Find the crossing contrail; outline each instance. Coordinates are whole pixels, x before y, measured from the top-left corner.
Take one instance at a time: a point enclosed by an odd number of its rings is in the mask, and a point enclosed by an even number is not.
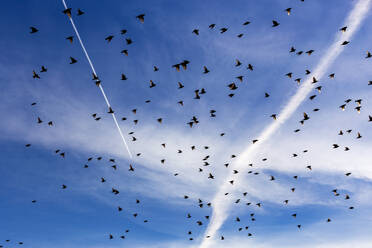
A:
[[[314,77],[318,80],[323,77],[328,69],[343,50],[344,46],[340,45],[344,41],[349,41],[358,29],[363,20],[367,14],[371,4],[371,0],[359,0],[355,5],[344,22],[344,26],[347,26],[347,31],[343,33],[338,32],[333,43],[322,58],[321,58],[312,75],[310,75],[300,87],[296,93],[288,102],[281,111],[276,121],[266,127],[257,138],[258,142],[250,145],[241,153],[237,162],[233,164],[233,169],[237,170],[242,169],[246,166],[247,161],[255,155],[255,151],[268,139],[287,121],[297,109],[314,87],[312,82]],[[213,247],[213,244],[216,234],[228,216],[231,203],[227,201],[224,193],[231,189],[231,185],[226,181],[219,189],[213,200],[213,210],[211,220],[205,234],[212,237],[209,239],[204,238],[199,247],[204,248]],[[235,184],[240,181],[242,176],[241,173],[234,179]]]
[[[78,31],[71,16],[72,15],[68,15],[70,21],[77,36],[81,46],[89,63],[93,73],[96,76],[98,76],[96,72],[92,62],[83,43]],[[127,150],[128,153],[130,158],[132,158],[132,155],[127,144],[123,134],[119,125],[117,121],[116,117],[114,113],[112,113],[112,116],[116,126],[122,139],[124,145]],[[97,85],[98,86],[102,94],[109,109],[111,108],[111,107],[110,103],[105,93],[101,83]],[[62,0],[64,6],[67,11],[68,8],[65,1],[65,0]]]

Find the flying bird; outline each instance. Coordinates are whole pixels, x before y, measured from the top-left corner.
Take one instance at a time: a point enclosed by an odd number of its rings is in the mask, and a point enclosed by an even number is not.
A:
[[[39,31],[38,29],[34,27],[30,27],[31,31],[30,32],[31,34],[35,33]]]
[[[135,17],[141,22],[139,23],[144,23],[144,18],[145,14],[141,14]]]

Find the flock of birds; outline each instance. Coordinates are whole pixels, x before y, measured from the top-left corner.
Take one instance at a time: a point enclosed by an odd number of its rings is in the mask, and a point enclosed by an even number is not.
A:
[[[353,102],[355,103],[354,109],[360,114],[362,107],[362,99],[346,99],[344,103],[338,107],[343,111]],[[187,59],[171,65],[176,71],[187,70],[190,63]],[[33,70],[32,75],[33,79],[41,79],[43,74],[48,72],[47,66],[43,66],[38,70]],[[312,49],[305,51],[299,50],[291,46],[288,52],[299,56],[305,53],[309,56],[316,52]],[[347,130],[339,130],[338,135],[342,135],[356,133],[355,138],[360,140],[363,136],[360,132],[349,129]],[[128,229],[117,235],[111,233],[107,234],[107,239],[113,239],[117,237],[125,239],[131,229]],[[302,81],[302,77],[295,77],[292,72],[283,73],[283,76],[294,80],[299,86]],[[36,122],[39,126],[45,124],[53,128],[54,123],[51,119],[46,121],[38,116]],[[235,91],[239,88],[238,83],[232,82],[226,86],[232,92],[227,95],[232,98]],[[202,160],[202,167],[198,168],[198,172],[203,173],[205,167],[210,165],[208,161],[211,155],[206,155]],[[213,203],[198,199],[196,205],[200,208],[207,207],[211,207]],[[202,95],[207,93],[205,88],[194,90],[196,100],[201,99]],[[100,162],[104,157],[100,156],[95,158],[93,156],[88,158],[83,168],[89,168],[89,163],[95,159]],[[254,235],[249,231],[249,225],[243,223],[238,229],[239,232],[245,230],[248,236]],[[191,128],[199,123],[198,117],[194,116],[186,124]],[[310,114],[303,112],[303,118],[299,121],[302,126],[310,119]],[[114,158],[109,158],[110,167],[115,171],[119,168]],[[100,78],[93,73],[92,79],[98,87],[101,83]],[[96,113],[92,113],[92,119],[99,122],[103,116]],[[55,153],[65,159],[66,153],[60,149],[55,149]],[[62,11],[71,19],[73,9],[69,8]],[[145,19],[145,14],[141,14],[136,17],[140,23],[144,23]],[[206,176],[207,181],[215,179],[213,172],[208,172]],[[264,206],[261,202],[253,203],[248,201],[245,205],[254,205],[258,207]],[[198,226],[204,225],[204,219],[197,219],[194,223]],[[30,33],[33,35],[39,31],[37,27],[30,27]],[[71,35],[65,39],[72,44],[75,40],[75,36]],[[205,74],[210,73],[210,70],[205,65],[200,72]],[[114,195],[119,195],[120,191],[112,186],[111,193]],[[281,24],[277,21],[272,19],[272,27],[277,28]],[[342,193],[335,189],[331,193],[336,197],[341,196]],[[244,65],[239,59],[235,59],[236,68]],[[244,80],[244,75],[240,75],[235,77],[241,84]],[[114,35],[109,35],[104,39],[109,43],[113,40]],[[69,57],[71,66],[79,61],[75,58]],[[187,233],[189,240],[193,240],[193,231],[189,230]],[[218,30],[222,34],[228,31],[228,27],[222,27]],[[212,109],[209,114],[211,118],[216,117],[216,110]],[[200,35],[201,31],[198,29],[193,29],[191,34]],[[246,69],[250,71],[254,71],[254,66],[248,63]],[[319,95],[322,90],[322,86],[320,85],[314,88]],[[251,212],[250,219],[252,222],[256,221],[255,213]],[[150,88],[157,87],[156,83],[150,80],[149,85]],[[77,16],[85,15],[83,10],[77,9]],[[312,80],[313,85],[319,83],[317,78],[313,75]],[[270,117],[276,122],[278,115],[274,112]],[[137,139],[132,131],[129,133],[134,143]],[[128,171],[134,172],[135,168],[131,163],[128,167]],[[129,56],[129,50],[125,49],[120,52],[126,56]],[[256,175],[261,174],[249,169],[246,173]],[[338,144],[331,144],[331,148],[336,149],[342,147]],[[267,178],[270,182],[276,180],[275,176],[271,175]],[[68,186],[64,184],[60,185],[61,190],[68,190]],[[244,199],[239,198],[234,200],[235,204],[241,203]],[[131,38],[126,38],[126,44],[129,45],[133,42]],[[108,180],[102,176],[99,180],[100,183],[104,183]],[[190,213],[186,213],[184,218],[189,219],[193,218]],[[120,35],[126,35],[127,31],[125,28],[120,31]],[[312,75],[310,71],[306,68],[304,76]],[[114,110],[109,106],[107,114],[113,114]],[[240,216],[233,219],[240,224],[242,222]],[[208,29],[216,29],[216,24],[210,24]],[[185,88],[182,83],[178,81],[178,89]],[[347,32],[347,26],[338,29],[342,32]],[[292,8],[288,8],[284,10],[290,16]],[[342,194],[345,200],[352,198],[347,194]],[[241,24],[244,26],[250,25],[251,21],[246,21]],[[127,80],[127,76],[121,73],[121,80]],[[310,100],[314,100],[318,94],[314,94],[309,97]],[[232,174],[244,173],[242,171],[232,170]],[[372,57],[371,53],[368,50],[366,56],[367,59]],[[133,218],[137,218],[140,214],[136,212],[132,214]],[[328,78],[335,79],[335,73],[331,73]],[[168,145],[165,143],[158,144],[165,149]],[[289,204],[289,199],[283,199],[283,204]],[[118,206],[116,211],[120,212],[124,210],[122,207]],[[340,45],[346,46],[350,41],[344,41]],[[353,172],[347,171],[344,176],[350,176]],[[297,187],[291,187],[289,190],[294,193]],[[292,213],[291,217],[296,218],[299,213]],[[299,180],[298,175],[293,175],[293,180]],[[312,167],[309,164],[305,169],[311,171]],[[153,67],[154,72],[160,71],[158,67]],[[178,104],[183,107],[183,100],[179,100]],[[138,112],[136,108],[131,111],[134,115]],[[265,92],[264,98],[270,97],[269,93]],[[367,121],[372,123],[372,116],[370,115]],[[349,147],[345,146],[343,151],[350,151]],[[135,204],[141,204],[140,200],[136,198]],[[188,195],[181,196],[186,200],[190,198]],[[209,220],[211,216],[204,216],[205,221]],[[194,145],[189,148],[194,151],[197,145]],[[296,158],[299,154],[293,152],[292,156]],[[242,193],[243,198],[248,196],[247,192]],[[238,38],[242,38],[244,34],[242,33],[237,35]],[[158,118],[157,122],[162,123],[163,118]],[[332,218],[327,218],[325,222],[331,222]],[[160,162],[164,164],[166,160],[164,157]],[[297,223],[297,228],[301,229],[302,225]],[[181,153],[184,151],[178,148],[177,153]],[[141,221],[148,223],[148,219],[145,218]],[[138,124],[138,119],[134,119],[134,124]],[[32,144],[26,144],[25,147],[30,148]],[[231,159],[238,157],[232,153]],[[230,163],[225,163],[224,165],[227,169]],[[229,182],[232,186],[235,180],[230,180]],[[38,204],[35,198],[31,203]],[[122,117],[121,120],[125,121],[128,117]],[[204,146],[203,149],[208,150],[209,146]],[[219,239],[223,240],[226,238],[222,235]],[[11,243],[11,240],[5,240],[5,243]],[[37,102],[32,102],[32,106],[37,105]],[[351,211],[355,206],[348,206]],[[368,81],[368,85],[372,85],[372,81]],[[316,107],[313,112],[320,111]],[[255,138],[252,143],[259,142]],[[136,153],[137,157],[141,156],[141,153]],[[22,246],[23,242],[16,242],[18,244]],[[178,172],[172,175],[179,176]],[[300,128],[293,131],[299,132]],[[218,135],[224,136],[225,132]],[[307,153],[308,149],[301,152]],[[248,165],[253,168],[253,163]],[[267,157],[261,160],[266,161]],[[147,104],[151,100],[146,100]],[[0,248],[5,246],[0,244]],[[225,195],[230,194],[227,191]],[[210,238],[209,235],[204,238]]]

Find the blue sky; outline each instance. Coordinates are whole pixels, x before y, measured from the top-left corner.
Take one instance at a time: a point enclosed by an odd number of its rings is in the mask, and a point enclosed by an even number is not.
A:
[[[306,79],[305,70],[313,70],[330,47],[349,12],[358,1],[318,0],[193,1],[99,1],[77,0],[66,2],[72,8],[74,20],[108,96],[133,154],[142,153],[130,160],[124,147],[102,96],[92,80],[90,68],[67,17],[62,12],[62,2],[41,0],[4,1],[0,24],[4,39],[0,39],[0,79],[2,87],[0,94],[0,157],[0,246],[15,247],[20,240],[24,247],[113,247],[170,247],[177,248],[200,247],[209,221],[203,216],[212,216],[213,200],[223,183],[231,179],[231,167],[225,168],[224,163],[234,164],[231,154],[239,156],[264,128],[274,121],[270,116],[279,113],[299,88],[294,78]],[[214,247],[338,247],[367,247],[370,242],[372,183],[371,157],[372,123],[367,121],[372,112],[371,98],[372,60],[365,59],[366,51],[372,50],[369,26],[372,17],[368,13],[359,29],[325,75],[335,73],[335,79],[324,77],[318,80],[323,89],[320,94],[314,89],[310,95],[317,95],[314,100],[305,100],[290,119],[272,136],[246,164],[244,179],[232,187],[225,201],[242,200],[228,210],[228,218],[215,238]],[[178,72],[171,66],[186,59],[190,61],[188,69]],[[315,50],[312,56],[289,54],[290,46],[302,51]],[[32,79],[32,70],[39,71],[42,65],[48,68],[47,73],[39,73],[41,79]],[[208,92],[198,100],[194,100],[194,90],[203,88]],[[233,98],[227,97],[231,92],[227,85],[234,81],[238,87]],[[201,122],[191,129],[186,123],[195,115]],[[363,99],[361,114],[355,111],[355,99]],[[299,122],[304,111],[311,117],[302,127]],[[212,203],[212,207],[198,207],[198,199]],[[342,112],[339,107],[348,98],[353,99]],[[135,17],[145,13],[145,21],[142,25]],[[111,168],[110,158],[115,158],[118,170]],[[39,28],[38,33],[30,34],[30,25]],[[58,149],[66,153],[65,159],[54,153]],[[78,60],[77,64],[69,65],[70,55]],[[91,116],[94,112],[103,118],[97,122]],[[208,155],[209,166],[203,166],[203,158]],[[278,21],[281,25],[272,29],[272,20]],[[112,186],[120,191],[119,195],[111,194]],[[219,28],[228,27],[228,32],[220,34]],[[335,197],[331,191],[336,188],[341,196]],[[293,12],[288,16],[284,10],[290,6]],[[209,112],[216,109],[216,118],[211,118]],[[130,163],[136,168],[134,172],[127,171]],[[76,17],[78,7],[86,13]],[[235,59],[242,61],[242,66],[235,67]],[[149,88],[149,80],[156,82],[156,87]],[[127,45],[124,38],[131,38],[134,43]],[[211,23],[217,24],[214,30],[207,29]],[[120,29],[128,29],[127,34],[121,36]],[[110,44],[104,38],[115,35]],[[249,63],[253,65],[254,71],[245,69]],[[245,76],[242,83],[235,78],[240,75]],[[127,48],[129,57],[119,53]],[[334,143],[341,145],[339,149],[331,149]],[[202,74],[205,65],[211,73]],[[138,141],[131,142],[131,131]],[[177,89],[179,81],[184,85],[184,89]],[[215,176],[214,180],[207,179],[210,172]],[[75,36],[72,45],[66,38]],[[260,175],[246,174],[250,169]],[[199,37],[191,32],[199,28]],[[129,80],[120,80],[123,72]],[[47,121],[53,121],[54,127],[48,127]],[[292,80],[284,75],[293,72]],[[38,116],[45,122],[36,124]],[[249,225],[248,231],[237,229]],[[183,107],[176,103],[181,100],[185,101]],[[256,221],[251,221],[251,213],[255,214]],[[157,123],[157,118],[163,118],[163,124]],[[201,227],[196,224],[199,219],[204,223]],[[344,136],[338,135],[339,130],[344,130]],[[69,186],[64,190],[60,189],[62,184]],[[305,169],[310,163],[313,171]],[[271,175],[275,176],[275,181],[269,181]],[[358,131],[363,136],[356,140]],[[346,145],[351,151],[342,151]],[[346,193],[352,199],[344,200]],[[296,186],[295,194],[289,190]],[[282,203],[289,198],[288,206]],[[241,223],[234,221],[238,215]],[[118,213],[117,206],[124,208]],[[223,234],[225,241],[218,240]],[[254,205],[262,202],[261,208]],[[297,218],[290,217],[297,212]]]

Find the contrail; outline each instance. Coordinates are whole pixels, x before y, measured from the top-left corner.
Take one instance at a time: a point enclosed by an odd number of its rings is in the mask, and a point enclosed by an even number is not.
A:
[[[347,31],[344,33],[338,32],[333,43],[315,68],[313,75],[309,76],[296,93],[288,102],[281,111],[276,121],[275,121],[264,129],[258,137],[258,142],[250,145],[242,152],[237,161],[233,165],[233,169],[239,170],[244,168],[249,158],[255,155],[255,152],[259,147],[263,143],[273,135],[277,129],[288,120],[314,87],[312,80],[314,76],[317,80],[323,77],[328,69],[343,50],[343,46],[340,44],[344,41],[349,41],[358,29],[363,20],[366,16],[370,7],[371,0],[359,0],[355,5],[344,22],[344,26],[347,26]],[[231,186],[227,181],[219,189],[213,200],[213,211],[211,220],[205,234],[212,237],[209,239],[204,238],[199,247],[202,248],[212,247],[213,242],[215,235],[228,217],[228,212],[231,206],[231,202],[226,201],[224,193],[230,190],[231,192]],[[241,180],[242,174],[234,179],[235,183]]]
[[[88,54],[84,45],[77,29],[71,16],[72,15],[68,15],[70,21],[77,36],[81,46],[89,63],[93,73],[94,73],[94,75],[98,76],[96,72],[92,62]],[[116,126],[122,139],[123,143],[127,150],[130,157],[131,159],[132,157],[132,155],[127,144],[123,134],[120,128],[115,115],[116,114],[112,113],[112,116]],[[111,106],[107,97],[105,93],[101,83],[98,85],[101,92],[109,109],[111,108]],[[67,11],[68,8],[65,1],[65,0],[62,0],[64,6]]]

